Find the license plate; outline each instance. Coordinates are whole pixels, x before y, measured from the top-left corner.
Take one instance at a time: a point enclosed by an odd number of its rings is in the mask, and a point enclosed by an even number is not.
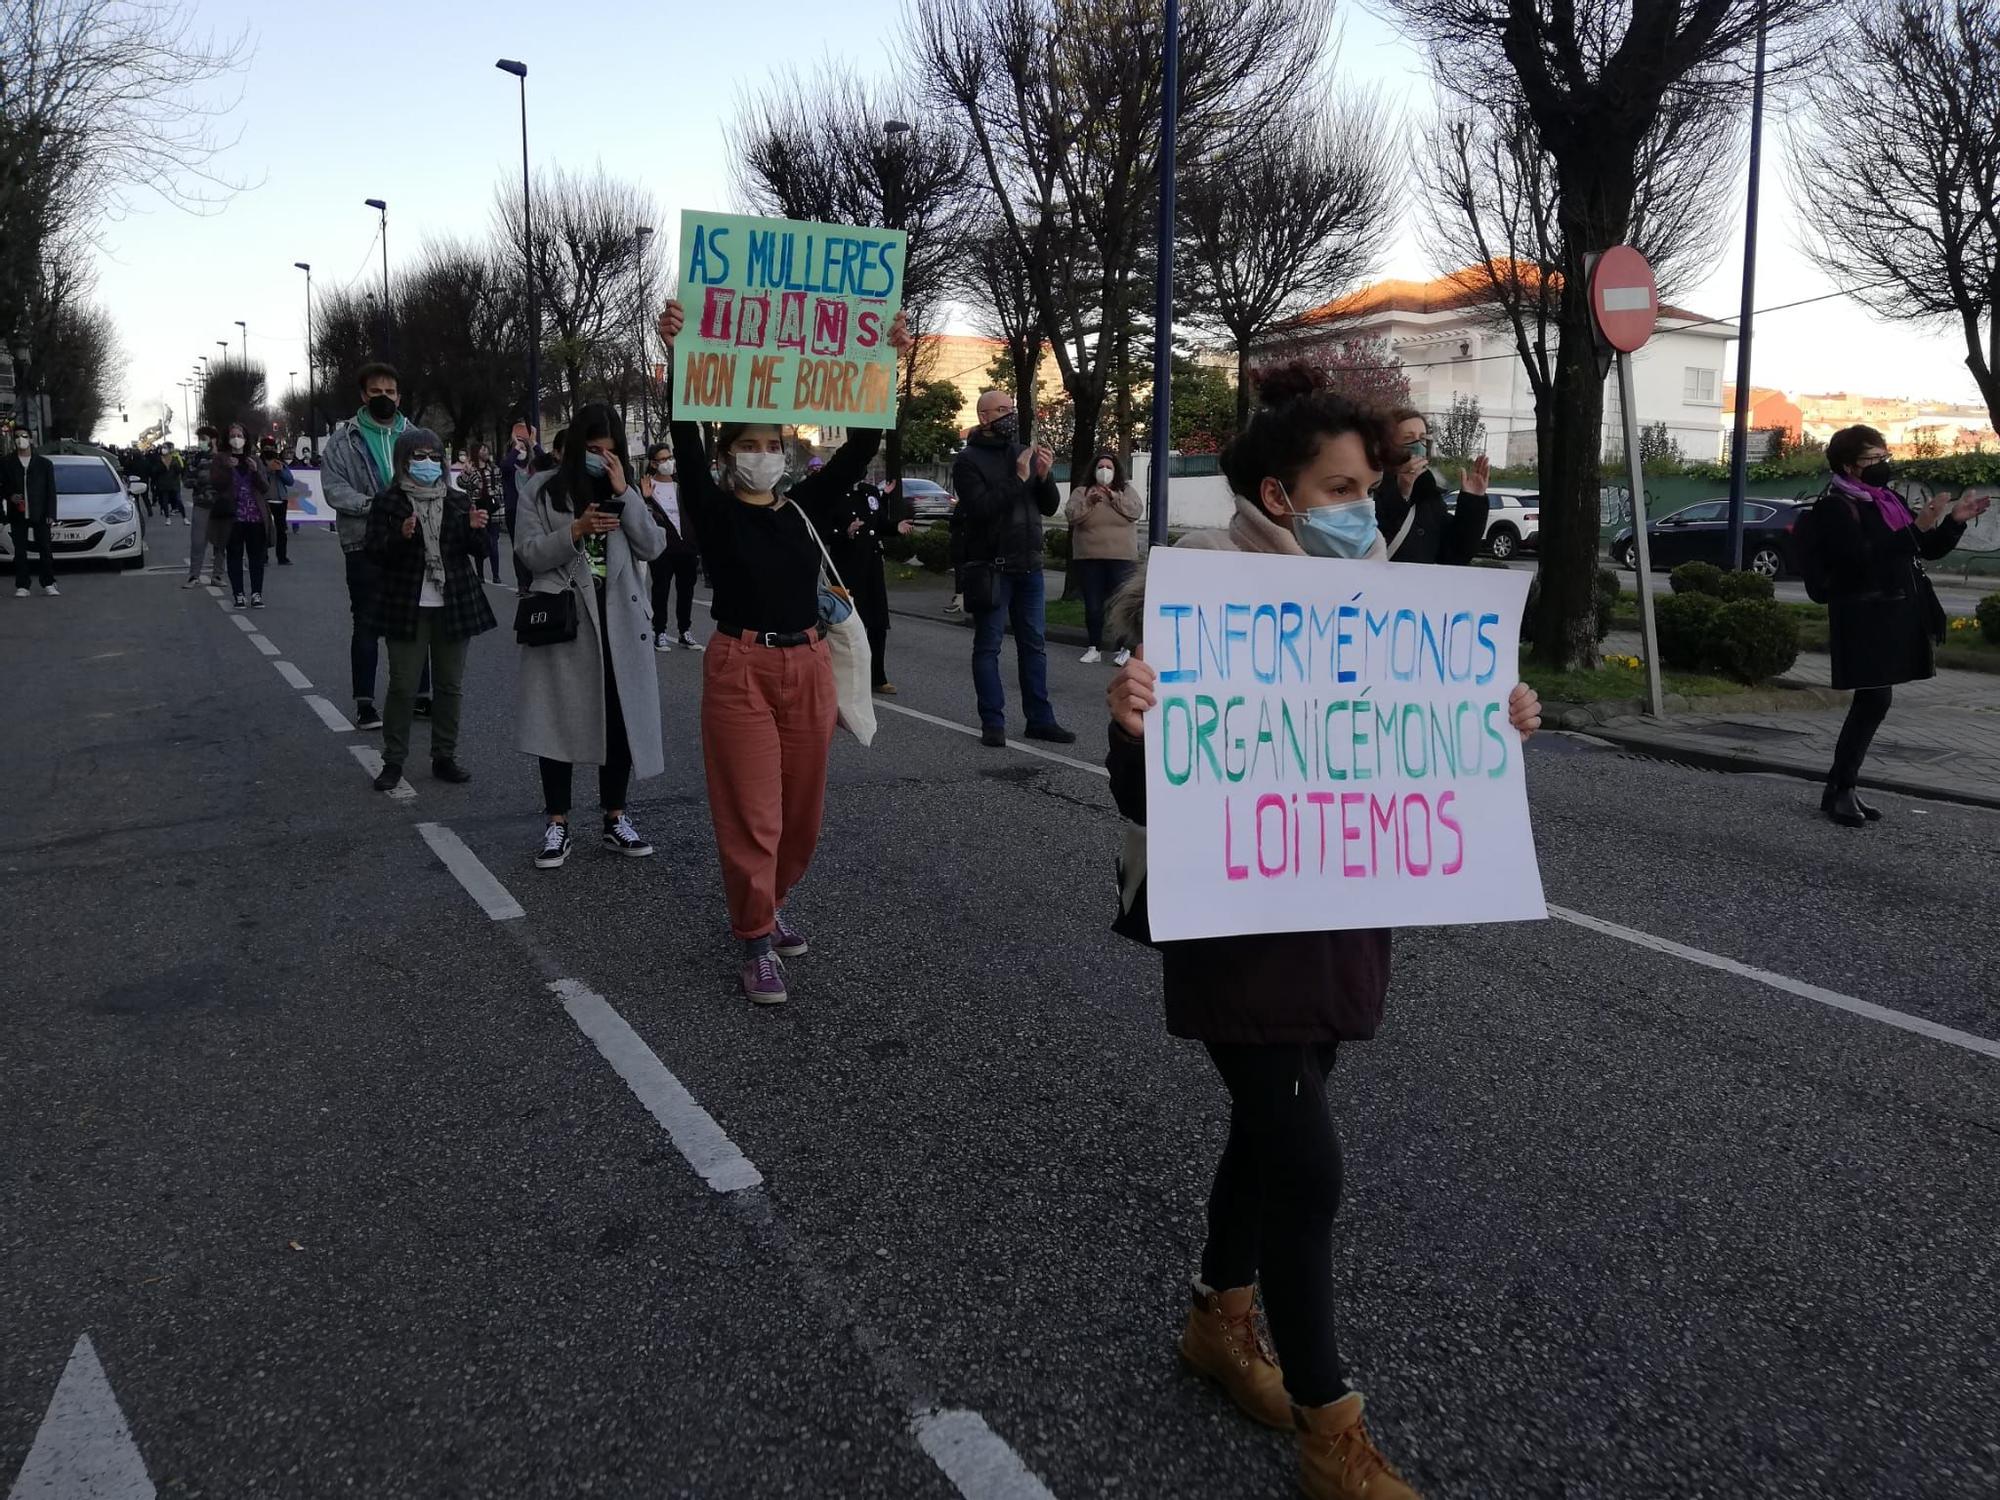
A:
[[[53,530],[53,539],[65,541],[76,541],[83,540],[91,534],[91,527],[60,527]]]

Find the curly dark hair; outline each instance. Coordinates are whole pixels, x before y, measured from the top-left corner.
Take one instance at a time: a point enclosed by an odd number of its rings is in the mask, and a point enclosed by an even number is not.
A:
[[[1267,367],[1254,374],[1258,405],[1244,429],[1221,454],[1222,469],[1233,493],[1258,504],[1263,480],[1272,476],[1290,489],[1314,457],[1323,441],[1352,432],[1361,438],[1370,466],[1379,471],[1391,467],[1391,457],[1401,452],[1386,416],[1374,407],[1360,403],[1332,388],[1326,370],[1302,360]]]
[[[1888,448],[1888,444],[1883,434],[1875,428],[1864,425],[1854,425],[1842,429],[1832,434],[1827,443],[1826,456],[1829,467],[1836,474],[1842,474],[1859,460],[1862,453],[1872,447]]]

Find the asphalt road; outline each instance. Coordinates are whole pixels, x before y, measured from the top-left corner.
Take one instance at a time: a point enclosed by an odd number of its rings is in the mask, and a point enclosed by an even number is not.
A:
[[[873,750],[837,744],[825,843],[797,909],[815,944],[782,1011],[755,1011],[737,997],[695,742],[697,655],[659,658],[670,768],[631,803],[660,856],[623,862],[586,845],[556,874],[530,867],[540,825],[533,765],[510,747],[516,647],[500,632],[474,645],[460,789],[416,775],[412,799],[387,798],[306,697],[346,710],[346,608],[332,539],[305,536],[251,621],[278,657],[174,573],[65,575],[62,600],[5,601],[0,890],[12,937],[0,1051],[0,1484],[24,1467],[78,1338],[87,1334],[149,1478],[162,1496],[1023,1496],[1274,1496],[1290,1493],[1289,1441],[1245,1425],[1171,1357],[1226,1109],[1204,1057],[1162,1032],[1154,961],[1108,932],[1115,819],[1100,775],[1103,672],[1058,651],[1052,673],[1080,764],[983,748],[955,729],[888,712]],[[1884,798],[1889,820],[1861,834],[1829,826],[1800,782],[1697,772],[1546,735],[1529,754],[1539,850],[1552,904],[1763,972],[1753,978],[1572,921],[1403,933],[1383,1036],[1343,1051],[1333,1087],[1349,1171],[1337,1253],[1344,1343],[1385,1445],[1427,1497],[1993,1497],[2000,1481],[2000,1059],[1963,1041],[2000,1038],[2000,957],[1989,933],[1999,820],[1978,810]],[[713,1191],[644,1102],[687,1126],[635,1049],[584,1034],[600,995],[763,1179],[747,1191]],[[900,707],[970,725],[966,631],[899,617],[890,640]],[[445,867],[419,825],[455,834],[525,911],[496,922]],[[1953,1030],[1939,1038],[1823,1002],[1830,993]]]
[[[2000,578],[1963,577],[1932,567],[1933,583],[1942,605],[1953,616],[1973,616],[1982,598],[2000,591]],[[1774,583],[1775,597],[1791,602],[1810,602],[1803,582],[1793,578],[1783,578]],[[1649,570],[1650,589],[1657,595],[1671,592],[1670,571],[1657,568]],[[1532,554],[1515,559],[1509,566],[1533,572],[1538,565]],[[1618,568],[1623,587],[1628,590],[1636,589],[1636,572]],[[1604,565],[1612,566],[1607,558]]]

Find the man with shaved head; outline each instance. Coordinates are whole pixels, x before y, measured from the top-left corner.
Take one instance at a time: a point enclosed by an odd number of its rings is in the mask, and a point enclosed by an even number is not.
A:
[[[1006,703],[999,662],[1002,638],[1010,624],[1015,637],[1027,739],[1073,744],[1077,736],[1059,724],[1047,694],[1042,518],[1055,514],[1062,500],[1052,476],[1053,455],[1048,448],[1021,445],[1014,396],[1000,389],[983,392],[977,403],[978,422],[951,470],[960,534],[964,602],[975,623],[973,673],[984,746],[1001,749],[1006,743]]]

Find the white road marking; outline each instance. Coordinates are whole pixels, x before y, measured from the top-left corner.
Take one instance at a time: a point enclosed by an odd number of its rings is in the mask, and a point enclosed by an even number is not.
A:
[[[156,1491],[88,1334],[77,1339],[24,1464],[8,1494],[10,1500],[154,1500]]]
[[[280,655],[280,649],[266,637],[260,634],[253,633],[248,636],[250,643],[263,654],[268,657],[276,657]]]
[[[1753,981],[1830,1008],[1853,1014],[2000,1060],[2000,1041],[1978,1036],[1659,937],[1550,904],[1548,911],[1551,917],[1645,948]]]
[[[272,664],[282,678],[293,688],[301,691],[310,689],[313,684],[294,664],[283,660],[274,660]]]
[[[759,1186],[764,1182],[760,1172],[604,997],[571,978],[550,982],[549,989],[561,998],[566,1012],[666,1132],[685,1159],[714,1191],[725,1194]]]
[[[211,584],[203,585],[209,594],[213,597],[220,599],[223,595],[224,591],[219,585]]]
[[[438,823],[418,823],[417,830],[451,873],[494,921],[526,918],[525,910],[452,829]]]
[[[981,737],[980,729],[883,700],[879,696],[874,701],[877,709],[897,713],[916,720],[975,738]],[[1022,753],[1108,778],[1108,768],[1043,749],[1035,745],[1010,739],[1006,742],[1009,748]]]
[[[911,1429],[918,1443],[966,1500],[1055,1500],[1051,1491],[1029,1470],[1013,1449],[990,1428],[977,1412],[962,1409],[940,1410],[920,1410],[912,1416]]]
[[[255,632],[257,628],[255,624],[247,615],[239,613],[232,613],[228,616],[246,634]]]
[[[380,753],[372,746],[360,744],[350,744],[348,748],[371,778],[379,775],[383,768],[383,762]],[[394,800],[411,800],[417,796],[416,791],[406,780],[402,780],[388,795]]]
[[[354,727],[331,702],[316,694],[306,694],[303,700],[329,729],[336,733],[351,732]],[[304,686],[311,685],[300,679]],[[276,663],[282,667],[286,663]]]

